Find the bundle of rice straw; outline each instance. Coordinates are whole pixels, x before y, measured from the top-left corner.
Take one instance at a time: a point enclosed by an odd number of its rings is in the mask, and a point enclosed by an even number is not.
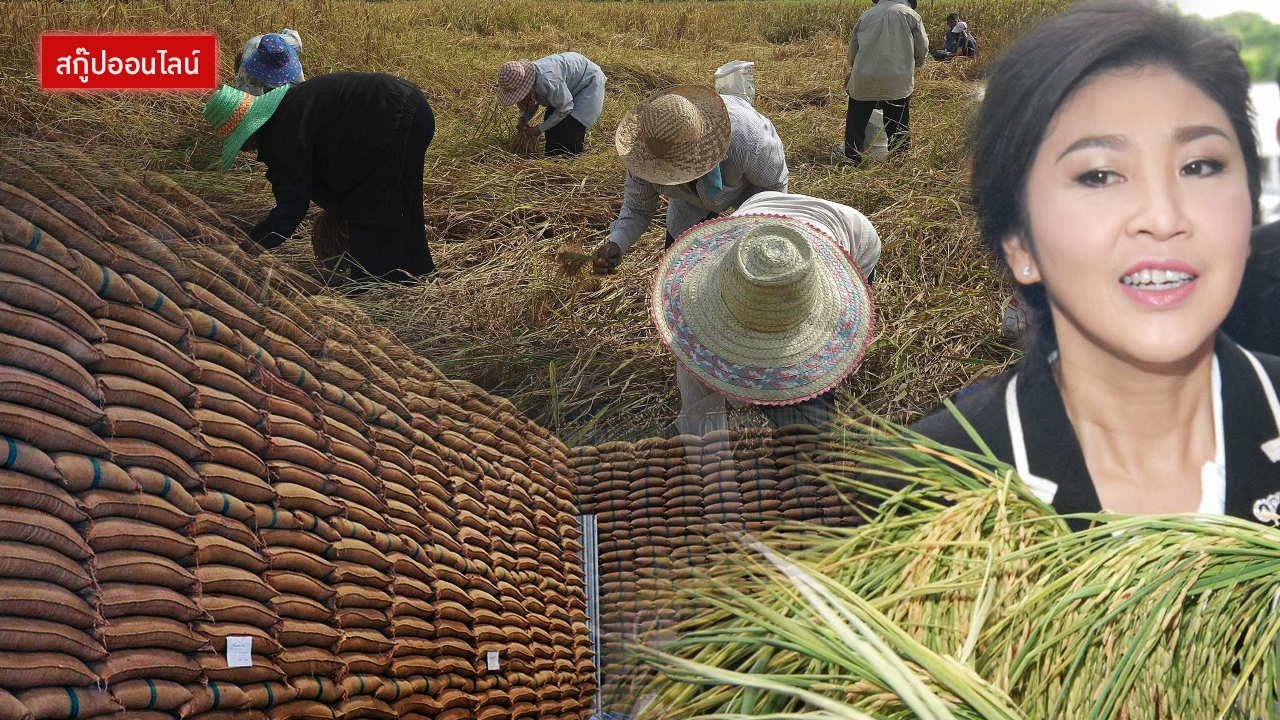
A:
[[[333,284],[339,275],[349,272],[350,260],[349,232],[346,222],[323,209],[315,222],[312,232],[312,246],[317,266],[321,269],[323,278],[327,284]]]
[[[518,124],[517,130],[513,144],[513,153],[522,157],[532,157],[538,150],[540,135],[528,132],[528,126],[526,121],[522,120]]]
[[[988,457],[956,451],[892,428],[850,425],[846,458],[862,465],[861,478],[829,476],[828,480],[883,499],[857,528],[785,527],[758,540],[742,536],[739,550],[684,588],[677,601],[697,606],[702,612],[676,630],[678,641],[633,648],[660,676],[635,691],[647,699],[639,718],[747,717],[818,711],[824,717],[1109,718],[1273,717],[1280,699],[1277,594],[1280,589],[1280,531],[1232,518],[1189,515],[1142,517],[1096,514],[1094,528],[1075,534],[1018,481],[1013,470]]]

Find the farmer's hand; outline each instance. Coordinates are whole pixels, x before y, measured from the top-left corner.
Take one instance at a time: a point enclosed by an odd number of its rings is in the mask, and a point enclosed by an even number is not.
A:
[[[622,252],[620,247],[617,243],[609,241],[603,244],[597,249],[596,258],[593,263],[593,273],[601,275],[613,273],[616,269],[622,258]]]

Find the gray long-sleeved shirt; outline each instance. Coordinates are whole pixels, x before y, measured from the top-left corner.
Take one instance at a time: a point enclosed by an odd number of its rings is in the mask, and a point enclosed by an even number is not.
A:
[[[721,95],[729,112],[732,129],[731,141],[725,157],[720,164],[722,191],[712,198],[708,197],[703,178],[680,185],[660,185],[648,182],[628,172],[626,176],[624,202],[617,218],[610,226],[609,241],[617,243],[624,254],[646,231],[658,209],[659,198],[665,196],[669,201],[666,223],[667,230],[675,237],[702,221],[711,213],[721,213],[740,204],[758,192],[769,190],[787,192],[789,176],[783,144],[771,121],[753,108],[745,99],[735,96]]]
[[[533,62],[538,72],[534,87],[534,94],[538,105],[550,108],[550,114],[538,127],[544,133],[558,124],[566,117],[572,117],[588,129],[598,120],[602,111],[605,92],[606,76],[597,65],[581,54],[573,52],[566,52],[545,57]],[[527,121],[537,112],[533,111],[521,111],[520,118]]]
[[[914,89],[914,71],[924,65],[928,55],[929,41],[919,15],[908,5],[907,0],[881,0],[878,4],[861,15],[851,36],[847,54],[848,62],[852,69],[846,89],[848,96],[856,100],[900,100],[909,97]]]

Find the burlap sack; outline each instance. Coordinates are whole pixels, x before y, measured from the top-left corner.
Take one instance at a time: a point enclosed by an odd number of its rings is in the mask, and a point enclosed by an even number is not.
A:
[[[299,693],[297,688],[283,682],[265,682],[252,685],[242,689],[248,701],[247,707],[254,709],[264,709],[290,702],[298,697]],[[298,678],[297,681],[304,681],[306,678]]]
[[[239,596],[265,603],[278,596],[278,592],[254,573],[241,568],[228,565],[209,564],[196,567],[194,571],[201,584],[202,592]]]
[[[211,387],[203,383],[196,384],[199,395],[199,403],[202,408],[235,418],[252,427],[257,425],[263,418],[265,413],[241,398],[229,392]]]
[[[197,337],[192,337],[189,342],[192,356],[199,360],[205,360],[223,367],[242,377],[248,377],[252,371],[249,361],[238,349],[230,348],[218,342]],[[233,331],[233,336],[238,345],[242,345],[246,340],[242,334]]]
[[[236,710],[249,707],[249,696],[238,686],[228,683],[208,682],[210,683],[195,683],[185,687],[189,699],[180,704],[179,717],[186,717],[216,710]]]
[[[390,625],[387,612],[364,608],[343,608],[333,611],[333,623],[336,627],[345,629],[352,628],[364,628],[375,629],[386,632]],[[430,617],[431,609],[429,604],[423,603],[425,610],[425,617]],[[393,605],[392,611],[396,610]]]
[[[245,523],[216,513],[204,511],[196,515],[189,529],[191,535],[215,534],[246,546],[256,548],[261,548],[260,539]]]
[[[334,594],[334,589],[329,585],[306,574],[290,571],[273,570],[264,574],[264,579],[271,587],[280,592],[300,595],[324,603],[330,602]]]
[[[44,285],[8,272],[0,272],[0,300],[9,305],[37,313],[54,320],[73,330],[83,338],[92,342],[102,339],[103,333],[89,313],[73,301],[55,290]],[[98,297],[93,299],[102,302]]]
[[[327,705],[312,701],[297,700],[267,709],[266,714],[270,720],[333,720],[335,716],[333,710]]]
[[[330,608],[312,599],[297,595],[287,594],[281,594],[280,596],[271,600],[268,606],[281,617],[316,622],[328,622],[333,614]]]
[[[345,663],[327,649],[307,646],[298,647],[287,647],[275,656],[275,662],[288,677],[303,675],[331,675],[345,670]]]
[[[278,665],[267,657],[254,653],[251,658],[254,665],[247,667],[228,667],[225,655],[220,655],[213,653],[205,653],[197,656],[198,666],[202,668],[207,678],[214,681],[242,685],[265,682],[282,681],[286,676]]]
[[[150,710],[166,712],[175,710],[191,700],[192,692],[181,684],[164,680],[141,679],[117,683],[110,688],[111,694],[125,710]],[[197,683],[196,687],[204,687]]]
[[[223,596],[204,594],[199,597],[200,608],[216,622],[240,623],[262,628],[272,628],[282,620],[274,609],[252,600],[233,596]],[[278,597],[273,603],[279,601]]]
[[[265,436],[244,421],[234,416],[208,409],[201,408],[193,411],[194,417],[199,420],[204,433],[240,444],[255,453],[264,453],[269,445]]]
[[[289,647],[303,646],[328,647],[339,641],[344,636],[344,631],[324,623],[302,621],[286,618],[281,623],[278,633],[277,638],[282,646]],[[359,632],[353,629],[346,632]]]
[[[333,703],[341,699],[345,691],[343,685],[323,676],[302,676],[291,678],[289,682],[297,691],[297,699],[314,701],[329,704]]]
[[[170,618],[185,624],[201,616],[200,610],[193,600],[178,592],[162,586],[112,582],[99,584],[97,598],[97,605],[103,617],[109,620],[126,616],[143,615]],[[201,569],[197,567],[196,574],[199,578]]]
[[[107,442],[113,462],[122,467],[144,467],[169,476],[188,489],[200,486],[200,478],[187,462],[165,448],[148,441],[132,438],[112,438]]]
[[[168,680],[184,684],[194,682],[201,678],[201,666],[182,653],[170,650],[151,648],[112,650],[105,659],[93,665],[94,670],[108,685],[124,681],[144,678]]]
[[[120,517],[105,517],[94,522],[85,533],[88,544],[96,554],[117,550],[133,550],[152,553],[178,561],[184,560],[196,551],[196,543],[174,531],[151,523]]]
[[[32,720],[77,720],[99,716],[123,710],[123,706],[104,690],[94,687],[46,687],[32,689],[18,694],[17,699],[30,711]]]

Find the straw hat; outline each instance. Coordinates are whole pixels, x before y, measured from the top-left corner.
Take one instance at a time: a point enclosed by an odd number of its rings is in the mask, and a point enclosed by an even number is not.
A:
[[[730,116],[722,98],[711,89],[696,85],[679,85],[655,93],[628,112],[619,125],[615,135],[615,146],[628,171],[649,182],[661,185],[675,185],[695,180],[713,169],[723,160],[730,144],[731,130]]]
[[[260,81],[276,86],[299,81],[302,74],[302,69],[293,45],[281,34],[268,34],[263,36],[254,52],[242,59],[243,67],[250,76]]]
[[[255,96],[223,84],[212,96],[201,113],[211,123],[215,131],[223,140],[221,171],[225,173],[248,138],[268,121],[289,89],[289,85],[284,85],[261,96]]]
[[[505,62],[499,70],[498,77],[497,94],[500,105],[514,105],[527,96],[532,89],[536,81],[537,73],[536,67],[533,62],[527,59]]]
[[[869,342],[875,316],[868,286],[857,265],[830,237],[812,225],[784,216],[744,215],[711,220],[684,233],[664,255],[654,277],[650,298],[650,314],[662,339],[685,369],[716,392],[756,405],[785,405],[812,398],[832,388],[858,364]]]

